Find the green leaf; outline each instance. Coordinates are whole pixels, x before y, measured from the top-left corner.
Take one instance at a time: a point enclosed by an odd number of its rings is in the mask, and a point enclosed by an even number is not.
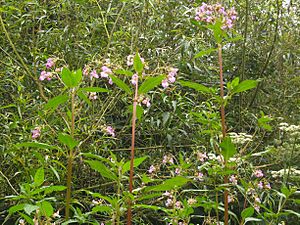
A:
[[[232,91],[234,94],[237,93],[243,92],[256,87],[258,83],[258,81],[254,80],[246,80],[242,81],[239,85],[235,87]]]
[[[70,149],[72,149],[78,145],[78,141],[74,140],[70,135],[66,134],[60,133],[58,136],[59,141],[63,144],[67,145]]]
[[[109,213],[113,210],[111,206],[99,205],[92,208],[92,210],[93,213],[100,213],[105,212]]]
[[[34,210],[35,212],[38,208],[39,210],[39,206],[36,205],[26,204],[25,203],[24,210],[29,216]]]
[[[139,54],[137,51],[136,56],[135,54],[133,61],[134,59],[134,64],[133,64],[135,71],[139,74],[141,74],[143,70],[144,64],[143,66],[143,62],[142,62]]]
[[[57,192],[64,191],[66,188],[66,186],[56,185],[58,186],[52,186],[46,187],[43,189],[45,194],[46,194],[46,195],[51,193],[53,192]]]
[[[39,204],[40,208],[40,212],[42,216],[51,217],[53,215],[54,211],[54,210],[50,202],[46,201],[44,201]]]
[[[92,105],[92,103],[88,97],[87,98],[86,94],[84,94],[80,89],[77,93],[78,97],[88,104],[88,105]]]
[[[57,147],[55,146],[49,145],[44,143],[32,142],[25,142],[23,143],[19,143],[15,145],[17,148],[26,147],[30,147],[44,149],[57,149]]]
[[[154,186],[147,187],[145,190],[147,191],[145,192],[154,191],[165,191],[170,190],[177,189],[186,184],[189,180],[190,179],[180,176],[176,176],[178,177],[171,178],[166,180],[161,184]]]
[[[210,54],[210,53],[219,50],[216,48],[212,48],[205,50],[201,51],[194,56],[194,59],[197,58]]]
[[[77,87],[79,85],[82,78],[82,73],[81,69],[78,70],[74,72],[72,72],[67,68],[63,68],[61,75],[61,77],[64,83],[67,87],[72,88]]]
[[[130,76],[130,78],[133,74],[134,73],[128,70],[118,69],[113,71],[115,72],[114,73],[119,75],[123,75]]]
[[[161,84],[162,80],[166,77],[163,75],[159,75],[161,76],[151,77],[149,78],[144,81],[139,88],[138,91],[139,94],[145,94],[156,87]]]
[[[145,157],[135,158],[134,161],[134,167],[137,167],[142,163],[148,158],[146,155]],[[130,170],[130,161],[128,161],[123,165],[122,170],[122,174],[123,174]]]
[[[204,93],[213,93],[213,90],[212,89],[205,86],[204,85],[193,82],[185,81],[179,81],[179,83],[183,86],[192,88],[196,90],[197,91]]]
[[[254,208],[252,207],[247,207],[249,208],[246,208],[242,211],[241,215],[243,219],[248,218],[246,217],[251,217],[254,213]]]
[[[33,218],[32,218],[29,216],[21,212],[18,213],[25,219],[28,224],[33,225],[34,225]]]
[[[296,212],[292,210],[284,210],[284,212],[286,212],[290,214],[293,214],[300,218],[300,213],[298,212]]]
[[[34,178],[34,183],[36,187],[41,186],[44,182],[44,170],[43,168],[39,168],[36,172]]]
[[[9,214],[12,214],[18,211],[24,210],[24,208],[26,204],[19,204],[15,205],[9,208],[8,210]]]
[[[144,112],[143,106],[142,108],[140,105],[137,105],[136,108],[136,116],[138,120],[141,120],[143,116]],[[131,106],[128,106],[128,112],[131,113],[133,112],[133,105],[129,105]]]
[[[51,99],[45,104],[44,109],[46,110],[51,109],[55,110],[59,105],[67,102],[69,98],[68,95],[61,95],[57,96]]]
[[[80,88],[79,90],[87,92],[102,92],[100,93],[111,92],[107,89],[98,87],[86,87],[84,88]]]
[[[113,75],[109,75],[112,80],[117,86],[128,94],[131,95],[132,93],[132,92],[129,86],[126,84],[120,79]]]
[[[109,178],[107,179],[117,180],[117,176],[109,169],[102,163],[100,161],[92,160],[85,160],[90,166],[90,167],[98,172],[104,177]]]
[[[221,143],[220,142],[220,146],[222,150],[221,152],[223,156],[226,161],[231,157],[235,155],[236,153],[237,152],[235,147],[233,143],[232,142],[230,137],[225,137]]]
[[[259,222],[263,220],[251,217],[249,217],[245,219],[245,223],[244,224],[248,223],[246,222],[254,221]]]
[[[133,208],[138,208],[151,209],[155,211],[162,211],[168,213],[169,213],[170,210],[166,209],[167,208],[152,205],[140,204],[135,204],[134,203]]]

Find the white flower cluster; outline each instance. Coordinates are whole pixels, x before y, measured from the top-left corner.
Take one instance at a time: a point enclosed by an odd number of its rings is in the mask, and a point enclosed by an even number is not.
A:
[[[248,142],[252,141],[253,136],[245,133],[239,133],[231,132],[227,134],[229,135],[231,139],[234,144],[238,144],[242,145]]]
[[[296,126],[298,125],[290,125],[287,123],[280,123],[279,125],[279,129],[282,131],[286,132],[292,136],[294,137],[296,136],[300,136],[300,125]]]
[[[280,169],[282,170],[275,171],[271,171],[272,176],[273,178],[282,177],[288,173],[288,170],[286,169]],[[300,176],[300,170],[297,170],[293,168],[291,168],[290,171],[290,175],[292,176],[296,176],[296,177]]]

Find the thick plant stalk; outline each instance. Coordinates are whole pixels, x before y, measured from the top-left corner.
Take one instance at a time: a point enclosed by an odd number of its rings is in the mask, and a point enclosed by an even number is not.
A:
[[[66,221],[69,219],[70,213],[71,192],[72,177],[72,173],[73,161],[74,157],[72,148],[70,148],[68,157],[67,172],[67,185],[66,204],[65,215]],[[74,138],[75,122],[75,89],[72,89],[71,109],[71,137]]]
[[[136,118],[136,112],[138,96],[138,79],[136,80],[135,91],[133,106],[132,123],[132,131],[131,150],[131,155],[130,168],[129,187],[129,192],[132,193],[133,188],[133,184],[134,166],[134,161],[135,143],[135,136]],[[132,204],[131,199],[128,203],[127,220],[127,225],[131,225],[132,223],[132,211],[131,206],[132,208]]]
[[[225,114],[224,95],[223,75],[222,56],[222,45],[220,44],[218,44],[218,56],[220,75],[220,88],[221,106],[221,118],[222,134],[223,140],[226,136],[226,131]],[[228,225],[228,202],[228,190],[225,190],[224,193],[224,224],[227,225]],[[228,177],[229,176],[225,175],[224,180],[224,184],[227,184],[228,182]],[[224,165],[226,169],[227,162],[225,159],[224,164]]]

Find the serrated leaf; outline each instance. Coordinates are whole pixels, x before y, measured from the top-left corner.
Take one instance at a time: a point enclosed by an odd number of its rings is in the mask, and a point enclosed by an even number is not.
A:
[[[72,72],[67,68],[63,68],[62,73],[61,71],[61,76],[62,80],[67,87],[72,88],[77,87],[79,85],[82,78],[82,73],[81,69],[80,69],[76,71]]]
[[[24,210],[29,216],[34,210],[35,212],[38,208],[39,210],[39,206],[36,205],[26,204],[25,203]]]
[[[99,205],[92,208],[92,210],[93,213],[100,213],[105,212],[110,213],[113,209],[111,206]]]
[[[88,105],[92,105],[92,103],[88,97],[80,90],[77,92],[78,97],[88,104]]]
[[[64,190],[67,188],[64,186],[59,185],[57,186],[53,186],[45,187],[43,190],[46,195],[51,193],[54,192],[59,192]]]
[[[54,212],[54,210],[50,202],[46,201],[44,201],[40,203],[40,213],[44,216],[48,217],[48,218],[52,216]]]
[[[223,156],[226,161],[231,157],[235,155],[236,153],[237,152],[235,147],[233,143],[232,142],[230,137],[225,137],[221,143],[220,142],[220,146],[222,150],[221,152]]]
[[[44,149],[57,149],[57,147],[55,146],[49,145],[44,143],[32,142],[25,142],[23,143],[19,143],[15,145],[17,148],[26,147],[30,147]]]
[[[250,217],[254,214],[254,208],[253,207],[249,207],[247,208],[246,208],[242,211],[241,215],[243,219]]]
[[[109,178],[107,179],[117,180],[117,176],[109,169],[102,163],[100,161],[92,160],[85,160],[90,166],[90,167],[98,172],[104,177]]]
[[[180,176],[176,176],[178,177],[171,178],[166,180],[161,184],[154,186],[147,187],[145,190],[147,191],[145,192],[154,191],[165,191],[170,190],[177,189],[181,187],[186,184],[189,180],[190,179]]]
[[[208,55],[213,52],[219,50],[216,48],[212,48],[205,50],[201,51],[194,56],[194,58],[198,58],[203,56]]]
[[[44,109],[46,110],[51,109],[55,110],[59,105],[67,102],[69,98],[68,95],[61,95],[57,96],[51,99],[45,104]]]
[[[117,86],[128,94],[131,95],[132,93],[132,92],[129,86],[120,79],[113,75],[109,75],[112,80]]]
[[[197,91],[204,93],[212,93],[212,90],[209,88],[201,84],[195,83],[196,82],[183,81],[179,81],[179,83],[183,86],[192,88]]]
[[[99,93],[111,92],[107,89],[98,87],[86,87],[84,88],[80,88],[79,90],[87,92],[101,92]]]
[[[146,155],[145,157],[135,158],[134,161],[134,167],[137,167],[142,163],[148,158]],[[128,161],[123,165],[122,170],[122,174],[123,174],[130,170],[130,161]]]
[[[143,70],[143,68],[144,66],[142,61],[141,60],[139,53],[137,52],[134,57],[133,62],[134,60],[133,64],[134,63],[133,65],[135,70],[138,74],[141,74]]]
[[[130,76],[130,78],[133,74],[134,73],[128,70],[118,69],[113,71],[115,72],[114,73],[119,75],[123,75]]]
[[[78,145],[78,141],[74,140],[70,135],[66,134],[60,133],[58,136],[59,141],[63,144],[67,145],[70,149],[72,149]]]
[[[12,214],[19,211],[24,210],[25,204],[18,204],[16,205],[15,205],[9,208],[8,210],[9,214]]]
[[[232,93],[235,93],[233,94],[243,92],[256,87],[258,83],[258,81],[254,80],[245,80],[243,81],[237,86],[232,90]]]
[[[164,75],[159,75],[161,76],[151,77],[149,78],[144,81],[139,88],[138,91],[139,94],[145,94],[149,92],[151,90],[160,85],[162,81],[165,77]]]
[[[36,172],[34,176],[34,183],[36,187],[37,187],[41,186],[44,182],[44,168],[39,168]]]

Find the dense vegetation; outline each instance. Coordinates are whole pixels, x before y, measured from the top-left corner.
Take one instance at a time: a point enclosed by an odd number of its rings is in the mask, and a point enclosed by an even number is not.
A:
[[[195,224],[242,224],[298,225],[300,218],[300,123],[300,32],[299,1],[264,0],[222,0],[219,5],[217,1],[187,0],[0,0],[0,122],[2,129],[0,136],[0,224],[170,224],[174,225]]]

